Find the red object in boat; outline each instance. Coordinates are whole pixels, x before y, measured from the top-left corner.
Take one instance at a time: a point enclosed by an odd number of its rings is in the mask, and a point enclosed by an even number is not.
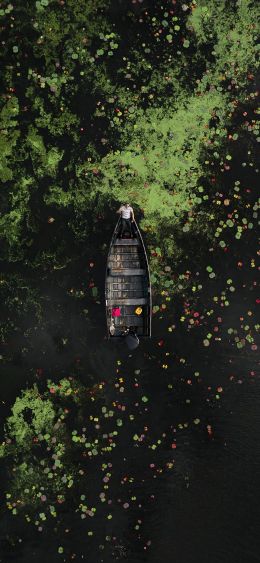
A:
[[[112,317],[119,317],[121,315],[121,311],[120,308],[113,308],[112,311]]]

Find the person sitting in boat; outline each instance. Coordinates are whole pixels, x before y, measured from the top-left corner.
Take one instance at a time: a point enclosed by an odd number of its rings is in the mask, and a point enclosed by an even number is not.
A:
[[[116,329],[115,325],[114,324],[114,319],[111,319],[111,323],[109,329],[109,333],[110,331],[111,336],[114,336]]]
[[[121,222],[119,234],[119,238],[123,238],[124,231],[128,231],[132,239],[133,238],[132,225],[132,224],[135,220],[133,208],[131,207],[129,203],[123,203],[117,211],[117,213],[120,213],[121,218]]]

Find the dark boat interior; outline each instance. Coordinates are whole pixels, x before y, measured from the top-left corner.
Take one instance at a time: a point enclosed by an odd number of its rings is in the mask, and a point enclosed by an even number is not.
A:
[[[149,291],[150,287],[147,260],[142,241],[137,228],[135,238],[131,238],[130,233],[127,233],[122,239],[118,237],[120,223],[119,221],[116,229],[115,229],[108,257],[107,268],[106,289],[107,322],[108,332],[110,336],[121,336],[126,335],[128,330],[133,330],[139,336],[150,336],[150,296]]]

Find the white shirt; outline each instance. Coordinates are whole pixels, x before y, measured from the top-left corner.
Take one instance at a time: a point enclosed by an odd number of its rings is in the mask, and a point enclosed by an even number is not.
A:
[[[133,208],[130,206],[127,207],[123,205],[123,206],[120,207],[121,214],[122,218],[127,219],[129,219],[131,216],[131,211],[133,214]]]

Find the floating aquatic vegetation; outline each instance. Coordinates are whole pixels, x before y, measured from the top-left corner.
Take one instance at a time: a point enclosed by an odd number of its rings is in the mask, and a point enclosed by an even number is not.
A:
[[[230,5],[226,2],[154,3],[144,6],[132,2],[122,18],[115,18],[111,3],[102,1],[54,2],[39,0],[23,11],[24,23],[31,32],[30,38],[23,35],[18,4],[14,6],[6,0],[0,10],[1,24],[4,35],[2,54],[7,63],[3,73],[4,92],[1,109],[1,179],[5,186],[0,224],[2,257],[16,268],[22,260],[32,283],[3,274],[1,283],[7,314],[6,325],[1,327],[1,337],[6,346],[1,361],[6,362],[9,336],[27,323],[26,313],[34,312],[25,336],[29,342],[51,301],[42,288],[48,272],[48,285],[58,287],[73,305],[79,304],[78,315],[95,317],[102,289],[96,269],[97,256],[106,254],[114,207],[127,196],[136,210],[146,238],[153,290],[154,353],[144,347],[145,363],[156,366],[156,383],[163,411],[169,409],[171,422],[181,397],[182,416],[167,429],[157,422],[159,405],[145,379],[141,365],[129,375],[121,356],[116,362],[115,379],[101,367],[103,381],[90,388],[71,377],[44,383],[42,366],[35,370],[40,385],[27,390],[15,401],[12,414],[7,417],[4,442],[0,450],[10,477],[6,499],[8,509],[16,516],[21,514],[41,532],[49,522],[62,523],[62,508],[69,505],[85,528],[85,538],[91,542],[98,536],[100,552],[110,543],[116,557],[128,555],[122,540],[114,535],[114,523],[133,516],[131,529],[145,551],[152,543],[143,533],[141,508],[154,502],[154,492],[143,502],[145,479],[154,480],[175,467],[183,443],[178,436],[205,431],[206,439],[215,440],[215,425],[203,415],[205,406],[221,408],[229,385],[241,385],[244,379],[231,371],[212,385],[210,374],[189,356],[189,342],[193,340],[202,357],[210,358],[224,346],[242,356],[257,352],[256,336],[259,328],[254,309],[243,296],[250,296],[254,305],[260,304],[255,296],[257,264],[252,242],[257,225],[258,204],[254,192],[258,172],[257,153],[259,126],[257,121],[255,72],[257,65],[256,8],[245,1]],[[81,260],[80,280],[66,280],[70,262],[73,270],[75,256]],[[55,548],[61,558],[75,558],[78,554],[68,552],[66,541],[59,540]],[[202,389],[202,408],[190,414],[196,388]],[[106,521],[104,537],[100,538],[97,523]],[[71,342],[67,332],[60,337],[62,348]],[[91,346],[86,338],[79,334],[84,346]],[[60,269],[64,279],[55,286]],[[249,369],[250,380],[254,381],[256,371]],[[142,468],[138,467],[139,452],[142,457]],[[41,288],[32,282],[41,278]],[[119,452],[120,467],[114,452]],[[62,314],[59,322],[66,327]]]

